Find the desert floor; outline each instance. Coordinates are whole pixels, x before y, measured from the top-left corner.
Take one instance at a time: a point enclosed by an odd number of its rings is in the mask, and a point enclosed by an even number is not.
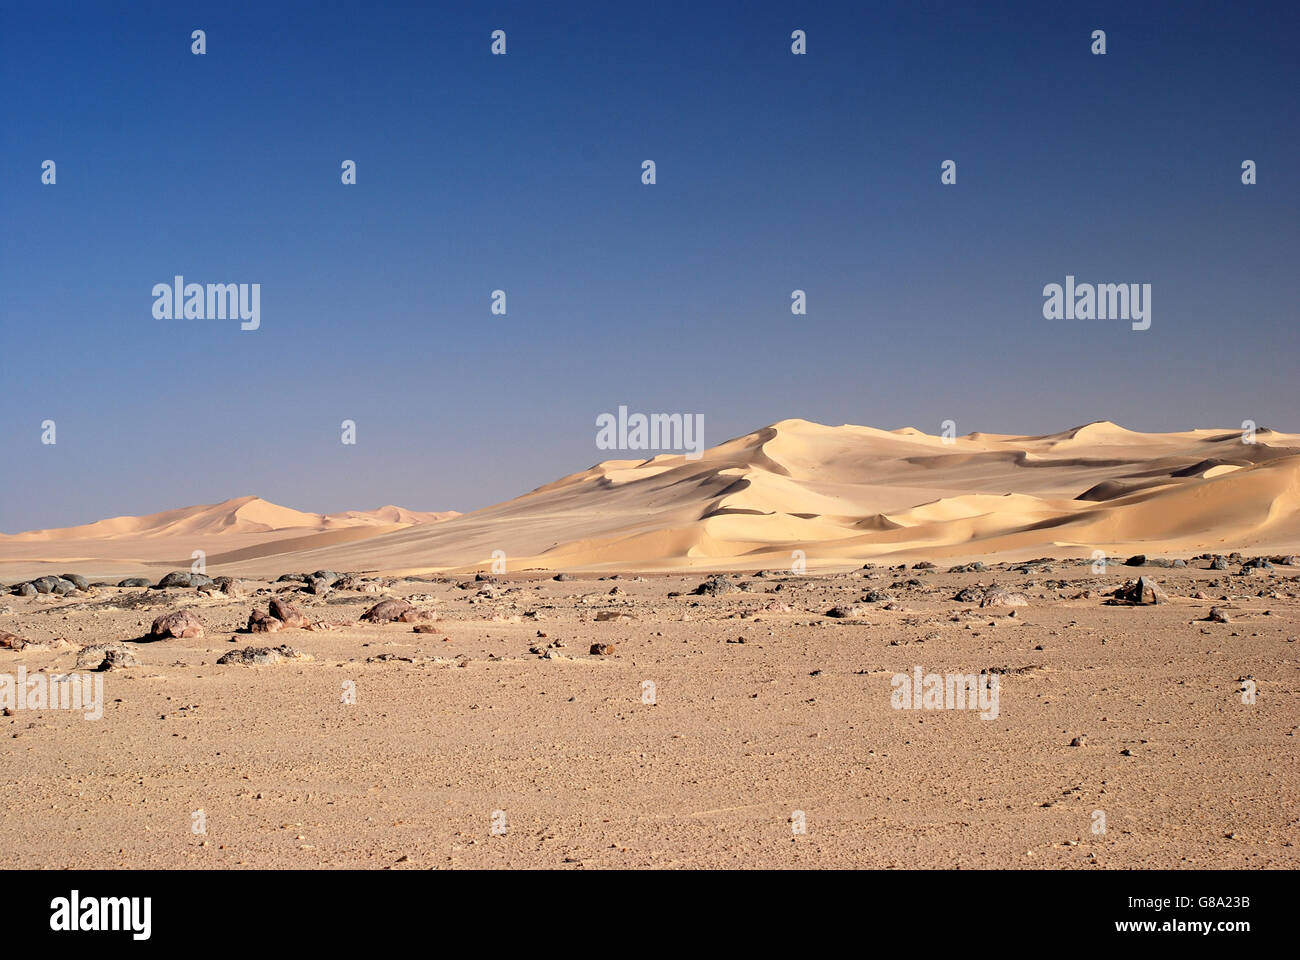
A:
[[[691,595],[706,576],[573,576],[513,573],[486,584],[467,576],[382,581],[384,592],[437,612],[436,633],[357,620],[380,596],[340,590],[314,597],[293,584],[246,581],[244,600],[173,590],[102,588],[66,597],[0,597],[0,628],[36,642],[24,651],[0,650],[0,673],[72,671],[83,645],[125,641],[140,662],[104,672],[105,716],[92,722],[69,710],[16,710],[1,719],[0,865],[7,867],[922,867],[1300,867],[1300,570],[1283,567],[1246,576],[1232,569],[1091,567],[1074,559],[961,573],[877,568],[811,576],[728,574],[743,589],[714,596]],[[998,718],[963,710],[897,710],[891,705],[893,674],[998,671]],[[246,634],[248,615],[277,592],[334,629]],[[193,608],[207,629],[200,639],[134,642],[160,613]],[[1157,606],[1107,606],[1104,594],[1139,573],[1155,577],[1171,597]],[[233,648],[282,644],[311,656],[263,666],[216,665]],[[952,599],[962,587],[995,583],[1025,593],[1028,606],[986,606]],[[1243,704],[1243,681],[1256,681],[1257,702]],[[1229,623],[1203,621],[1214,604],[1226,611]],[[595,642],[613,644],[612,655],[590,654]],[[894,598],[863,603],[872,588]],[[631,616],[597,621],[602,610]]]

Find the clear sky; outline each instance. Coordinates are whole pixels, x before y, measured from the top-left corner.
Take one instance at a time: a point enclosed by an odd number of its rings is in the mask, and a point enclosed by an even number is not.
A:
[[[313,512],[379,506],[469,510],[505,499],[614,455],[596,449],[595,417],[626,403],[632,411],[702,413],[709,445],[783,418],[940,430],[1043,433],[1105,417],[1142,431],[1259,424],[1300,431],[1296,292],[1300,246],[1300,4],[1288,3],[708,3],[133,3],[5,3],[0,10],[0,377],[0,532],[67,525],[253,494]],[[1151,283],[1152,328],[1136,333],[1126,321],[1044,320],[1042,288],[1070,274],[1082,282]],[[179,274],[196,283],[261,283],[261,329],[243,332],[236,321],[154,319],[152,287]],[[791,30],[807,31],[807,55],[791,55]],[[793,289],[807,291],[807,316],[790,314]],[[490,314],[492,290],[507,291],[507,315]],[[506,30],[507,55],[490,54],[492,30]],[[1090,54],[1092,30],[1106,30],[1107,55]],[[191,30],[206,30],[207,53],[191,54]],[[340,183],[342,161],[357,162],[357,185]],[[357,422],[357,444],[340,443],[342,420]],[[957,161],[957,184],[939,183],[945,159]],[[41,184],[42,161],[57,162],[57,184]],[[1245,159],[1257,162],[1257,185],[1240,183]],[[640,182],[645,159],[656,161],[657,184]],[[56,444],[41,443],[44,420],[56,421]]]

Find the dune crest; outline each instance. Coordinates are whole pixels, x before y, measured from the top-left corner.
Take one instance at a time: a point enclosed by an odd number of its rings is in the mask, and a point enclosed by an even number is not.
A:
[[[509,569],[674,569],[769,566],[787,568],[801,557],[810,569],[900,557],[969,558],[1130,552],[1179,553],[1249,549],[1294,552],[1300,543],[1300,436],[1263,429],[1247,444],[1239,431],[1207,429],[1148,435],[1102,420],[1052,434],[1029,436],[977,433],[948,439],[909,427],[895,430],[787,419],[716,445],[694,460],[675,454],[603,461],[509,501],[466,514],[417,513],[393,506],[325,515],[305,514],[252,498],[138,518],[117,518],[81,527],[0,537],[0,561],[12,559],[20,546],[29,560],[77,556],[119,561],[138,559],[141,544],[188,543],[200,532],[221,540],[210,561],[252,574],[323,568],[403,571],[486,568],[503,551]]]

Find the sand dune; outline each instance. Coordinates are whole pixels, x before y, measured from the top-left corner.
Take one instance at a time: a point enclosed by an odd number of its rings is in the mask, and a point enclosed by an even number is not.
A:
[[[787,420],[721,444],[692,462],[679,455],[603,462],[513,500],[433,527],[409,529],[361,543],[304,551],[299,565],[396,570],[482,567],[497,549],[507,554],[508,568],[661,570],[773,565],[787,568],[800,550],[811,569],[884,558],[1087,555],[1094,550],[1177,553],[1247,549],[1291,551],[1300,541],[1300,436],[1261,431],[1253,444],[1242,443],[1241,433],[1216,429],[1146,435],[1103,421],[1044,436],[973,434],[948,441],[910,428],[894,431]]]
[[[0,560],[92,557],[119,562],[184,558],[195,539],[221,540],[208,564],[251,575],[326,567],[342,570],[423,571],[484,567],[502,550],[509,569],[676,569],[789,565],[801,550],[809,568],[832,567],[885,558],[1086,555],[1093,551],[1167,553],[1242,550],[1293,552],[1300,543],[1300,436],[1263,430],[1248,444],[1239,432],[1213,429],[1146,435],[1103,420],[1041,437],[976,433],[946,440],[909,427],[897,431],[786,420],[720,444],[693,461],[679,455],[602,462],[507,502],[464,515],[417,514],[394,507],[324,516],[305,514],[252,498],[140,518],[120,518],[82,527],[0,537]]]
[[[58,572],[47,567],[77,564],[93,576],[109,575],[157,565],[189,567],[194,550],[201,550],[210,557],[262,557],[291,550],[359,540],[389,533],[415,525],[434,523],[459,515],[453,511],[440,513],[420,512],[389,505],[374,510],[316,514],[281,506],[252,495],[213,504],[180,508],[140,517],[117,517],[75,527],[0,535],[0,576]]]

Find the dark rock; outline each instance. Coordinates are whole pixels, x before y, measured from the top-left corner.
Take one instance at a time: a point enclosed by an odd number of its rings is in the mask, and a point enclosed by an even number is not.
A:
[[[61,578],[74,584],[77,590],[86,591],[90,589],[91,583],[86,577],[78,574],[63,574]]]
[[[36,586],[30,582],[26,582],[15,585],[11,590],[14,595],[26,597],[36,596],[39,592]]]
[[[212,579],[203,574],[180,571],[173,571],[162,578],[154,589],[181,588],[196,588],[213,583]]]
[[[593,643],[589,651],[590,655],[601,656],[608,656],[614,654],[614,645],[609,643]]]
[[[1140,554],[1129,557],[1125,562],[1125,565],[1132,566],[1141,566],[1145,564],[1147,559],[1145,555]]]
[[[1112,596],[1116,602],[1138,605],[1151,605],[1168,602],[1169,597],[1154,579],[1144,576],[1127,582],[1113,592]]]
[[[716,596],[739,592],[739,589],[734,582],[725,576],[718,575],[710,578],[701,583],[693,592],[694,595],[703,595]]]
[[[120,588],[145,588],[151,585],[149,580],[145,578],[128,578],[120,581],[117,585]]]

